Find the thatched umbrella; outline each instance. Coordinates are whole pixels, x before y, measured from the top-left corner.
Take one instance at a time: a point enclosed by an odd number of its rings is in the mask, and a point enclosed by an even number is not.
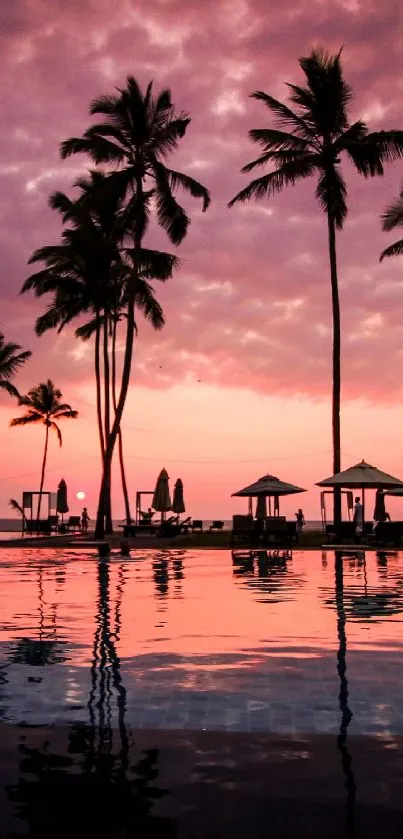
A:
[[[250,499],[254,497],[269,498],[269,515],[271,515],[271,498],[277,499],[277,503],[279,497],[303,492],[307,490],[280,480],[279,478],[267,474],[256,481],[252,484],[232,494],[232,497],[247,497]]]
[[[362,460],[361,462],[316,484],[321,487],[335,487],[351,489],[360,489],[362,494],[363,520],[363,524],[365,521],[365,489],[389,489],[401,487],[403,491],[403,481],[388,474]]]

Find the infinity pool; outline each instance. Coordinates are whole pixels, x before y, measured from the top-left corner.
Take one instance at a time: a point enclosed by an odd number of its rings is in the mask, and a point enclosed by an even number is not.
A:
[[[337,829],[321,819],[318,809],[309,829],[311,836],[316,824],[330,836],[352,835],[351,807],[355,808],[357,783],[347,745],[354,741],[365,773],[372,764],[375,773],[363,786],[363,802],[373,806],[378,790],[385,820],[390,814],[383,797],[393,781],[396,800],[388,835],[400,824],[402,794],[400,737],[403,733],[403,554],[369,553],[344,558],[332,552],[294,552],[292,558],[267,560],[262,554],[234,556],[228,551],[133,552],[129,559],[114,554],[108,562],[99,562],[92,552],[14,549],[0,554],[0,714],[4,762],[13,767],[14,788],[8,777],[3,789],[19,789],[33,753],[38,767],[51,739],[68,775],[82,774],[91,754],[94,768],[113,756],[129,770],[129,754],[138,748],[136,778],[142,777],[141,759],[153,779],[155,769],[148,753],[161,754],[176,793],[158,805],[152,822],[147,808],[140,820],[146,836],[222,836],[226,828],[235,836],[242,820],[234,814],[235,798],[221,820],[202,829],[198,808],[207,806],[211,784],[225,796],[238,788],[233,768],[239,764],[244,796],[242,830],[260,830],[253,820],[254,802],[263,781],[262,800],[266,800],[268,776],[284,774],[283,795],[298,787],[298,797],[311,771],[316,793],[326,775],[338,779],[330,783],[327,808],[346,795],[347,809]],[[180,799],[179,788],[189,781],[196,756],[203,754],[203,768],[196,777],[199,791],[189,813],[190,790]],[[273,836],[304,836],[297,826],[284,833],[284,813]],[[72,752],[83,757],[74,770],[70,766]],[[24,811],[17,807],[18,818],[33,829]],[[19,831],[0,835],[38,835]],[[21,769],[21,751],[28,750]]]

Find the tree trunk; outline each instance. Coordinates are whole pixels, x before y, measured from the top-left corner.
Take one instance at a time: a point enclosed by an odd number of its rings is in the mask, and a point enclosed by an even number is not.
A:
[[[37,512],[37,520],[39,520],[40,516],[41,505],[43,488],[44,484],[45,472],[47,456],[48,446],[49,431],[49,427],[50,426],[46,425],[46,429],[45,444],[43,459],[39,494]]]
[[[110,372],[108,340],[109,320],[106,310],[104,313],[103,336],[103,350],[104,372],[104,422],[106,446],[107,446],[110,434]],[[107,476],[105,494],[105,532],[110,535],[113,531],[111,501],[111,462],[107,470]]]
[[[103,461],[105,450],[105,444],[103,427],[102,412],[101,387],[100,355],[100,345],[101,329],[99,323],[98,323],[95,336],[95,365],[96,387],[96,403],[98,427],[102,459]],[[97,310],[96,315],[98,321],[99,318],[99,313]]]
[[[119,429],[118,434],[118,452],[124,500],[126,522],[129,526],[131,523],[131,515],[129,497],[124,465],[122,432],[120,427]],[[115,319],[113,323],[112,344],[112,392],[113,404],[115,415],[117,408],[116,385],[116,346],[117,322]]]
[[[96,538],[103,538],[105,531],[104,524],[105,520],[106,496],[108,489],[108,476],[110,472],[114,448],[119,430],[129,387],[133,350],[135,333],[135,285],[133,281],[128,289],[127,318],[126,340],[121,383],[121,387],[113,424],[105,450],[104,467],[99,496],[95,533]],[[134,236],[134,245],[136,274],[139,269],[142,240],[142,234],[136,229]],[[141,174],[137,170],[136,177],[136,188],[137,198],[140,203],[143,199],[143,187]]]
[[[332,298],[333,332],[333,345],[332,368],[333,381],[332,400],[332,423],[333,445],[333,472],[338,474],[341,470],[341,448],[340,425],[340,401],[341,379],[341,354],[340,350],[341,342],[340,311],[337,270],[335,221],[329,210],[328,215],[328,236]],[[341,521],[341,488],[334,488],[334,525],[339,525]]]

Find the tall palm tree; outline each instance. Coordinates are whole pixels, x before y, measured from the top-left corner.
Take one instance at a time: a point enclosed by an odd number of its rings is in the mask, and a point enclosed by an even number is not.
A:
[[[388,232],[398,227],[403,226],[403,186],[398,198],[389,205],[381,217],[383,230]],[[403,239],[400,239],[382,251],[380,258],[381,262],[385,257],[398,256],[403,255]]]
[[[4,334],[0,332],[0,390],[5,390],[8,394],[17,398],[19,397],[19,393],[16,387],[12,384],[11,380],[19,369],[31,355],[31,351],[24,351],[20,352],[22,349],[20,345],[11,342],[7,343]]]
[[[56,389],[52,381],[48,379],[46,383],[41,383],[36,387],[30,389],[27,395],[19,397],[19,405],[29,409],[23,416],[15,418],[10,421],[10,426],[14,427],[40,423],[45,425],[45,443],[41,473],[37,515],[39,521],[48,450],[49,430],[55,431],[60,447],[62,444],[62,435],[56,420],[68,418],[76,418],[79,413],[68,404],[61,402],[62,394],[60,390]]]
[[[164,281],[171,277],[179,261],[170,253],[141,249],[138,271],[133,268],[133,249],[118,247],[122,233],[119,228],[120,202],[109,202],[106,211],[101,200],[93,203],[89,199],[88,183],[83,180],[78,183],[82,194],[75,203],[62,193],[56,193],[50,197],[50,205],[60,212],[65,222],[69,221],[72,226],[63,231],[61,244],[48,246],[37,250],[30,259],[30,263],[43,262],[46,267],[27,278],[22,288],[22,293],[32,289],[38,297],[51,292],[53,298],[47,309],[36,321],[36,332],[40,335],[52,327],[61,330],[74,319],[90,314],[91,320],[76,330],[77,337],[86,340],[95,335],[95,364],[97,415],[102,459],[105,455],[105,441],[110,433],[111,394],[113,407],[116,411],[116,341],[117,323],[125,318],[128,284],[132,285],[136,307],[155,329],[160,329],[164,322],[162,311],[149,280],[156,279]],[[130,519],[130,509],[123,460],[121,433],[119,443],[119,456],[125,502],[126,517]],[[110,482],[106,489],[106,532],[112,532]],[[101,173],[92,173],[92,185],[102,182]],[[103,400],[101,360],[103,358]]]
[[[336,249],[336,231],[342,229],[347,215],[347,189],[340,165],[342,157],[346,157],[360,174],[366,177],[384,174],[384,163],[403,157],[403,131],[389,131],[369,132],[367,125],[361,121],[350,122],[348,108],[353,93],[344,78],[341,63],[341,52],[332,56],[321,50],[315,50],[306,58],[301,58],[299,64],[305,76],[306,86],[288,85],[290,92],[290,107],[260,90],[252,93],[252,97],[263,103],[274,117],[278,127],[252,129],[248,136],[261,147],[262,154],[242,168],[245,173],[267,164],[271,167],[269,173],[255,179],[229,202],[229,206],[254,198],[259,199],[273,196],[297,181],[313,176],[317,178],[316,197],[327,219],[333,323],[333,384],[332,401],[333,469],[334,473],[341,472],[340,414],[340,311]],[[337,524],[341,518],[341,494],[334,492],[334,520]]]
[[[100,97],[91,104],[90,113],[101,116],[102,121],[91,126],[81,138],[72,138],[61,144],[62,158],[81,152],[87,153],[96,165],[105,164],[113,168],[100,190],[105,195],[119,195],[125,202],[125,225],[134,245],[134,270],[138,272],[141,251],[152,208],[156,209],[157,222],[164,229],[172,243],[179,245],[187,234],[190,218],[174,197],[177,187],[202,201],[203,211],[207,209],[210,201],[208,190],[193,178],[167,167],[165,161],[168,154],[176,150],[180,139],[185,135],[190,119],[186,114],[176,115],[169,90],[164,90],[155,97],[151,81],[143,94],[137,81],[132,77],[128,77],[125,88],[119,89],[115,95]],[[114,447],[121,421],[129,385],[135,333],[135,280],[127,286],[126,338],[120,390],[113,424],[106,444],[103,474],[99,498],[96,528],[96,536],[103,536],[104,530],[106,488],[108,484]]]

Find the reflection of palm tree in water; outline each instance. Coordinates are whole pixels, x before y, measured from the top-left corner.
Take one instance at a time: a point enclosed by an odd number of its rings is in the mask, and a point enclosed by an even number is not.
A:
[[[116,836],[142,835],[151,828],[152,835],[173,839],[176,835],[175,823],[168,818],[157,819],[157,833],[152,833],[155,822],[150,813],[155,801],[167,792],[156,787],[158,749],[147,749],[134,766],[130,761],[130,744],[125,719],[127,697],[120,670],[120,660],[115,646],[120,637],[122,596],[125,582],[123,566],[119,567],[113,631],[111,624],[110,591],[110,569],[107,562],[98,562],[98,589],[96,627],[92,651],[91,688],[88,703],[90,726],[74,725],[68,730],[68,749],[54,755],[49,746],[50,734],[45,735],[43,745],[31,747],[23,740],[30,741],[26,731],[19,747],[21,776],[17,784],[7,790],[9,799],[17,805],[19,815],[29,827],[31,836],[53,839],[55,835],[70,838],[78,828],[80,835],[95,836],[99,839],[112,839]],[[115,692],[118,711],[118,743],[113,744],[112,707],[113,692]]]
[[[348,835],[352,836],[354,832],[354,813],[356,789],[352,765],[352,759],[347,747],[347,730],[353,715],[348,704],[348,688],[346,659],[347,645],[347,640],[345,628],[346,620],[343,597],[343,563],[342,554],[335,551],[335,583],[337,618],[337,626],[339,646],[337,654],[337,669],[340,679],[339,706],[342,714],[337,744],[341,754],[343,771],[346,779],[347,801],[347,823]]]
[[[61,662],[65,660],[63,652],[63,643],[57,639],[57,603],[46,604],[44,596],[44,568],[39,565],[38,570],[38,637],[34,638],[29,637],[19,638],[11,657],[11,662],[25,664],[33,666],[42,666]],[[60,579],[59,586],[60,591]]]

